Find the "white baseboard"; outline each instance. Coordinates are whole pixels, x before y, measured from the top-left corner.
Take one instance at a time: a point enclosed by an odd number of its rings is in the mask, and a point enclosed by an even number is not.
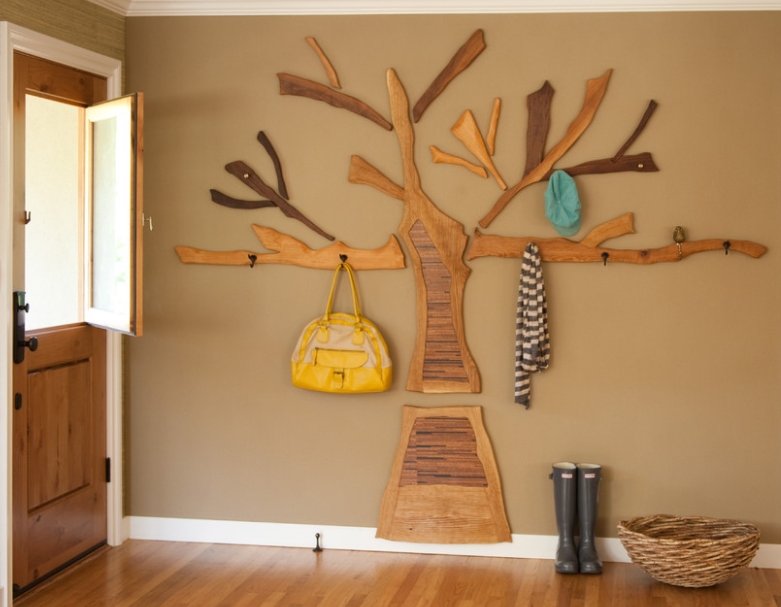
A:
[[[147,517],[130,516],[128,520],[129,538],[136,539],[237,544],[288,547],[303,547],[314,548],[316,544],[316,534],[320,533],[320,544],[322,548],[372,551],[519,558],[552,559],[556,549],[557,536],[512,534],[512,542],[493,544],[423,544],[391,541],[375,538],[376,528],[334,526],[328,525],[291,524]],[[597,548],[603,562],[631,562],[619,538],[596,538]],[[763,544],[751,564],[752,567],[781,569],[781,545]]]

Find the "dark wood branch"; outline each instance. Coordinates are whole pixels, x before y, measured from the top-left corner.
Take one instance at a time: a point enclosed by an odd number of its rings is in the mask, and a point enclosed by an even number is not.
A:
[[[334,236],[327,233],[316,225],[266,184],[262,180],[247,164],[241,161],[235,161],[225,166],[226,170],[261,195],[266,197],[275,203],[275,204],[286,216],[300,221],[306,225],[311,229],[329,240],[335,240]]]
[[[486,47],[482,29],[477,29],[462,47],[458,50],[444,69],[440,73],[416,103],[413,109],[414,123],[418,122],[430,104],[442,93],[449,83],[469,66]]]
[[[589,161],[572,167],[560,169],[573,177],[578,175],[591,174],[603,174],[632,171],[641,172],[655,172],[659,170],[655,164],[650,153],[645,152],[639,154],[621,157],[617,160],[607,158]],[[548,180],[555,169],[551,168],[543,177],[542,180]]]
[[[285,199],[289,199],[289,197],[282,171],[281,163],[277,154],[273,146],[268,138],[262,130],[257,134],[257,139],[267,152],[273,163],[277,177],[278,189],[279,194]]]
[[[220,205],[231,208],[240,209],[255,209],[276,206],[274,202],[270,200],[242,200],[231,197],[215,189],[210,190],[212,201]]]
[[[550,110],[554,89],[547,80],[541,88],[527,96],[528,117],[526,143],[526,163],[523,175],[524,177],[542,162],[550,123]]]
[[[643,131],[658,105],[654,100],[651,100],[640,122],[631,136],[619,150],[613,158],[613,162],[617,162],[631,145],[639,136]]]
[[[307,79],[284,73],[278,73],[281,95],[291,95],[300,96],[327,103],[336,108],[345,109],[368,119],[389,131],[393,129],[392,124],[365,103],[355,98],[331,89],[326,86]]]

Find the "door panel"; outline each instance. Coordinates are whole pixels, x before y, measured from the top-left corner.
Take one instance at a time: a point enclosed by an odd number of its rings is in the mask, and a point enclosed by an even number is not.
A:
[[[105,542],[106,538],[105,419],[105,332],[88,325],[74,325],[27,333],[38,338],[38,350],[26,353],[24,362],[14,366],[14,387],[18,395],[14,415],[14,466],[13,473],[14,539],[14,584],[21,588],[27,587],[41,577]]]

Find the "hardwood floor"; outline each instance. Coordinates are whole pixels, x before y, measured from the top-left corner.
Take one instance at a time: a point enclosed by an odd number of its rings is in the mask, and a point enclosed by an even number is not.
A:
[[[685,589],[655,582],[634,564],[605,563],[602,576],[555,574],[551,560],[543,560],[381,553],[329,550],[319,553],[306,549],[129,540],[119,547],[103,549],[14,601],[14,607],[258,607],[423,607],[737,607],[781,607],[781,570],[745,569],[724,584],[708,589]]]

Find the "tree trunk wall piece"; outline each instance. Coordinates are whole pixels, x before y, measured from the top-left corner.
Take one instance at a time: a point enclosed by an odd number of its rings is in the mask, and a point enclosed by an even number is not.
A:
[[[405,405],[403,409],[401,434],[390,477],[382,499],[376,537],[395,541],[454,544],[459,543],[494,543],[512,541],[505,513],[500,480],[492,448],[483,424],[480,406],[422,408]],[[418,458],[420,451],[427,453],[436,452],[436,458]]]
[[[415,348],[410,367],[407,390],[423,392],[480,392],[480,379],[477,367],[466,344],[463,314],[464,285],[470,272],[463,259],[468,239],[461,224],[438,209],[422,190],[419,175],[414,158],[414,134],[409,114],[409,101],[395,71],[391,69],[387,74],[392,120],[400,147],[404,177],[404,213],[398,230],[411,256],[416,280],[417,331]],[[433,380],[424,376],[424,369],[431,368],[431,363],[427,364],[426,354],[436,354],[436,350],[427,346],[431,309],[440,309],[443,298],[450,303],[450,316],[460,352],[459,364],[469,381]],[[443,281],[430,285],[431,273],[427,283],[423,259],[413,238],[417,221],[424,228],[433,249],[426,248],[426,264],[432,263],[432,258],[437,257],[450,278],[449,293],[445,292]],[[443,361],[453,361],[452,354],[441,354]]]

